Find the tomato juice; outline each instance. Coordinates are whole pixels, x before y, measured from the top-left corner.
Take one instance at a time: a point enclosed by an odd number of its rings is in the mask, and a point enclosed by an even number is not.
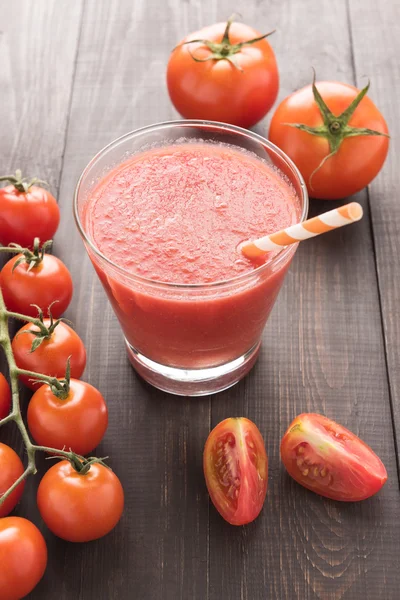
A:
[[[299,221],[301,211],[300,200],[293,187],[278,170],[252,153],[230,145],[204,142],[184,142],[146,150],[135,154],[109,171],[91,191],[82,211],[81,219],[86,235],[99,254],[88,250],[130,346],[153,362],[181,369],[201,369],[214,367],[234,360],[258,346],[262,331],[280,288],[294,252],[286,253],[285,257],[268,256],[268,264],[256,265],[243,257],[238,247],[241,242],[273,232]]]

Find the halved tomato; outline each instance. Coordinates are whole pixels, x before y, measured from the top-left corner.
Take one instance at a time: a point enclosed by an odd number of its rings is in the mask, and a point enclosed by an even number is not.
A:
[[[267,490],[268,468],[268,461],[262,436],[255,424],[246,418],[228,418],[221,422],[212,430],[207,439],[204,450],[203,463],[206,484],[213,504],[224,519],[233,525],[243,525],[252,521],[257,517],[263,506]]]
[[[328,498],[341,501],[358,501],[368,498],[380,490],[388,478],[385,467],[379,458],[368,445],[346,428],[319,414],[308,413],[297,416],[287,430],[281,442],[281,454],[282,460],[289,474],[299,483],[308,489]]]

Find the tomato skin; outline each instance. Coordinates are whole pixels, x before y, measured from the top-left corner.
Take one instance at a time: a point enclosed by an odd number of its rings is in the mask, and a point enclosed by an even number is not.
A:
[[[12,184],[0,189],[0,241],[3,246],[12,243],[16,243],[29,248],[33,246],[34,237],[38,237],[43,241],[52,239],[59,225],[60,213],[56,199],[46,190],[37,186],[31,186],[28,192],[19,192]]]
[[[297,416],[287,430],[281,442],[281,454],[282,460],[289,474],[299,483],[308,489],[328,498],[340,501],[358,501],[368,498],[378,492],[387,480],[387,472],[382,462],[369,446],[349,430],[335,422],[319,414],[308,413]]]
[[[8,517],[0,519],[0,600],[18,600],[30,593],[39,582],[45,571],[47,564],[47,548],[44,538],[36,526],[26,519],[18,517]]]
[[[40,482],[37,495],[38,508],[43,519],[49,529],[57,536],[67,541],[76,542],[85,542],[97,539],[107,534],[116,526],[122,514],[124,505],[124,494],[122,486],[117,476],[108,468],[98,463],[91,465],[90,470],[84,475],[77,473],[68,461],[64,460],[50,468]]]
[[[45,254],[41,263],[28,271],[29,266],[25,261],[21,263],[13,270],[14,264],[22,255],[15,256],[5,264],[0,274],[0,286],[2,290],[6,306],[10,311],[24,314],[36,318],[38,314],[37,308],[31,304],[37,304],[47,316],[49,306],[54,302],[51,308],[52,315],[56,318],[60,317],[67,308],[71,301],[73,290],[72,277],[63,262],[53,255]]]
[[[28,408],[27,418],[29,430],[37,444],[60,449],[66,448],[71,449],[76,453],[82,455],[89,454],[101,441],[108,426],[108,410],[103,397],[99,391],[90,384],[71,378],[69,396],[65,399],[59,399],[52,392],[49,386],[43,385],[35,392],[30,401]]]
[[[22,474],[24,471],[24,467],[20,458],[12,448],[5,444],[0,442],[0,496],[8,490]],[[24,488],[25,482],[21,482],[0,507],[0,518],[7,516],[14,508],[21,498]]]
[[[252,45],[245,46],[234,57],[240,68],[236,68],[227,60],[209,60],[205,62],[195,62],[190,53],[201,59],[209,55],[210,51],[203,44],[195,43],[177,47],[172,51],[167,68],[167,84],[170,97],[177,111],[185,118],[221,121],[244,127],[252,126],[265,116],[275,102],[279,87],[279,78],[277,65],[274,53],[268,41],[264,39]],[[219,23],[204,28],[187,36],[181,43],[194,39],[204,39],[215,42],[221,42],[227,23]],[[259,37],[260,33],[247,25],[239,23],[232,23],[229,33],[230,42],[234,44]]]
[[[11,407],[11,392],[9,384],[1,372],[0,375],[0,420],[4,418],[9,414]]]
[[[330,157],[314,175],[310,187],[310,175],[330,152],[327,140],[286,125],[284,123],[301,123],[311,127],[321,126],[323,122],[319,109],[314,99],[311,84],[286,97],[277,108],[272,118],[269,131],[269,140],[283,150],[294,162],[300,171],[306,183],[308,191],[311,197],[322,199],[341,199],[356,193],[368,185],[380,171],[386,158],[389,146],[389,138],[382,136],[360,136],[344,139],[336,155]],[[325,81],[316,83],[317,88],[328,107],[336,115],[341,114],[360,92],[356,87],[342,83]],[[369,97],[365,96],[348,122],[350,126],[358,128],[367,128],[388,134],[388,127],[382,115]]]
[[[45,340],[34,352],[30,352],[31,347],[34,336],[31,334],[21,333],[32,330],[37,330],[36,326],[30,323],[23,326],[17,333],[12,342],[12,348],[17,366],[23,369],[59,378],[64,378],[67,360],[70,356],[71,377],[79,380],[86,366],[86,351],[83,342],[76,332],[63,322],[59,322],[49,340]],[[32,382],[28,376],[20,375],[20,379],[29,389],[36,390],[43,384]],[[44,325],[49,326],[51,321],[44,318]]]
[[[243,525],[252,521],[257,517],[263,506],[267,490],[268,478],[268,461],[262,436],[255,424],[244,417],[238,418],[228,418],[221,422],[212,430],[207,439],[204,450],[203,461],[204,474],[208,491],[214,505],[223,518],[232,525]]]

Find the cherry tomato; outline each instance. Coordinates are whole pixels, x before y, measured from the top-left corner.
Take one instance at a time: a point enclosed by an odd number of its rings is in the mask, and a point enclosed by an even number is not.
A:
[[[170,98],[178,112],[185,118],[221,121],[244,127],[250,127],[263,118],[275,102],[279,86],[278,68],[273,50],[268,42],[258,31],[244,24],[232,23],[231,19],[226,23],[215,24],[190,34],[172,51],[167,68],[167,82]],[[191,43],[186,43],[191,40],[202,40]]]
[[[62,379],[65,375],[67,360],[70,356],[71,377],[79,379],[84,371],[86,363],[86,351],[83,342],[76,332],[64,322],[60,322],[55,328],[49,339],[45,339],[35,351],[31,353],[31,348],[35,335],[23,332],[38,331],[38,326],[28,323],[19,330],[12,341],[12,348],[16,363],[19,368]],[[42,384],[31,381],[31,376],[19,375],[20,380],[28,387],[33,390],[37,390]],[[51,324],[50,319],[44,319],[44,323],[48,328]]]
[[[41,515],[48,528],[57,536],[67,541],[76,542],[85,542],[97,539],[107,534],[116,526],[123,512],[124,500],[123,488],[118,478],[110,469],[99,463],[92,464],[89,471],[85,474],[78,473],[70,463],[64,460],[50,468],[40,482],[37,497],[38,507]]]
[[[29,404],[27,416],[29,429],[35,441],[40,445],[61,449],[65,448],[71,449],[76,453],[82,455],[89,454],[102,440],[108,425],[108,410],[103,397],[99,391],[89,384],[72,378],[70,382],[70,390],[67,398],[61,399],[54,395],[49,386],[45,385],[41,386],[32,397]]]
[[[0,498],[15,482],[22,474],[24,471],[24,467],[21,460],[14,450],[6,444],[0,443]],[[8,515],[14,508],[21,498],[24,488],[25,482],[21,482],[15,490],[11,493],[0,507],[0,518]]]
[[[0,519],[0,600],[18,600],[24,597],[34,589],[44,574],[47,564],[47,548],[44,538],[36,526],[28,520],[18,517],[8,517]]]
[[[46,316],[48,312],[50,304],[52,315],[57,319],[67,308],[72,298],[73,286],[71,275],[63,262],[53,255],[45,254],[41,262],[29,270],[29,264],[25,261],[21,263],[13,270],[14,265],[22,255],[17,255],[6,263],[0,273],[0,286],[2,290],[6,307],[11,311],[34,317],[38,315],[37,308],[32,304],[38,305]]]
[[[323,199],[342,199],[361,190],[371,182],[383,166],[388,151],[389,141],[387,136],[375,134],[387,134],[388,130],[385,120],[371,99],[365,95],[368,86],[361,92],[353,86],[337,82],[324,81],[316,83],[317,97],[314,87],[310,85],[295,92],[282,101],[276,110],[271,122],[269,132],[269,139],[286,153],[296,164],[306,183],[310,196]],[[307,129],[320,128],[325,125],[320,106],[329,108],[325,134],[312,134]],[[344,113],[357,97],[360,101],[354,112]],[[288,124],[302,125],[303,129]],[[365,129],[370,130],[369,134],[365,136]],[[319,99],[318,92],[322,99],[322,105]],[[336,147],[335,153],[328,157]]]
[[[356,501],[366,499],[379,491],[387,480],[387,472],[379,457],[360,439],[347,429],[322,415],[310,413],[300,415],[294,419],[283,437],[281,444],[281,454],[282,460],[289,474],[299,483],[308,489],[328,498],[341,501]]]
[[[42,240],[48,240],[53,237],[59,225],[60,213],[56,199],[46,189],[33,185],[29,187],[28,191],[19,191],[13,184],[0,189],[0,241],[4,246],[14,242],[28,248],[33,246],[34,237],[38,237]]]
[[[4,418],[9,414],[11,407],[11,391],[8,383],[4,376],[0,372],[0,420]]]
[[[224,519],[234,525],[243,525],[252,521],[257,517],[263,506],[267,490],[268,468],[268,461],[262,436],[255,424],[248,419],[243,418],[228,418],[218,424],[210,433],[204,448],[203,464],[206,483],[213,504]]]

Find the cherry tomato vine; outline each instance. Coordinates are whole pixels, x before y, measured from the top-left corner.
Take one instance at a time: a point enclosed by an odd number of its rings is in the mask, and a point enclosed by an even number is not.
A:
[[[22,438],[28,458],[27,466],[20,476],[0,498],[0,507],[12,493],[29,475],[37,473],[36,462],[36,452],[47,452],[57,458],[66,458],[78,474],[85,475],[90,469],[91,465],[99,463],[105,466],[104,459],[95,457],[86,458],[74,452],[33,444],[21,414],[18,384],[18,376],[24,376],[48,384],[54,394],[60,398],[66,398],[69,392],[70,366],[68,359],[66,366],[65,378],[61,380],[44,374],[19,368],[16,363],[11,343],[9,331],[9,319],[13,318],[33,324],[38,327],[39,331],[43,330],[43,322],[41,318],[37,318],[7,310],[6,306],[1,288],[0,289],[0,345],[3,349],[8,364],[11,388],[12,404],[10,413],[0,420],[0,427],[10,422],[15,422]],[[0,252],[18,252],[26,256],[30,251],[14,244],[10,247],[0,247]]]

